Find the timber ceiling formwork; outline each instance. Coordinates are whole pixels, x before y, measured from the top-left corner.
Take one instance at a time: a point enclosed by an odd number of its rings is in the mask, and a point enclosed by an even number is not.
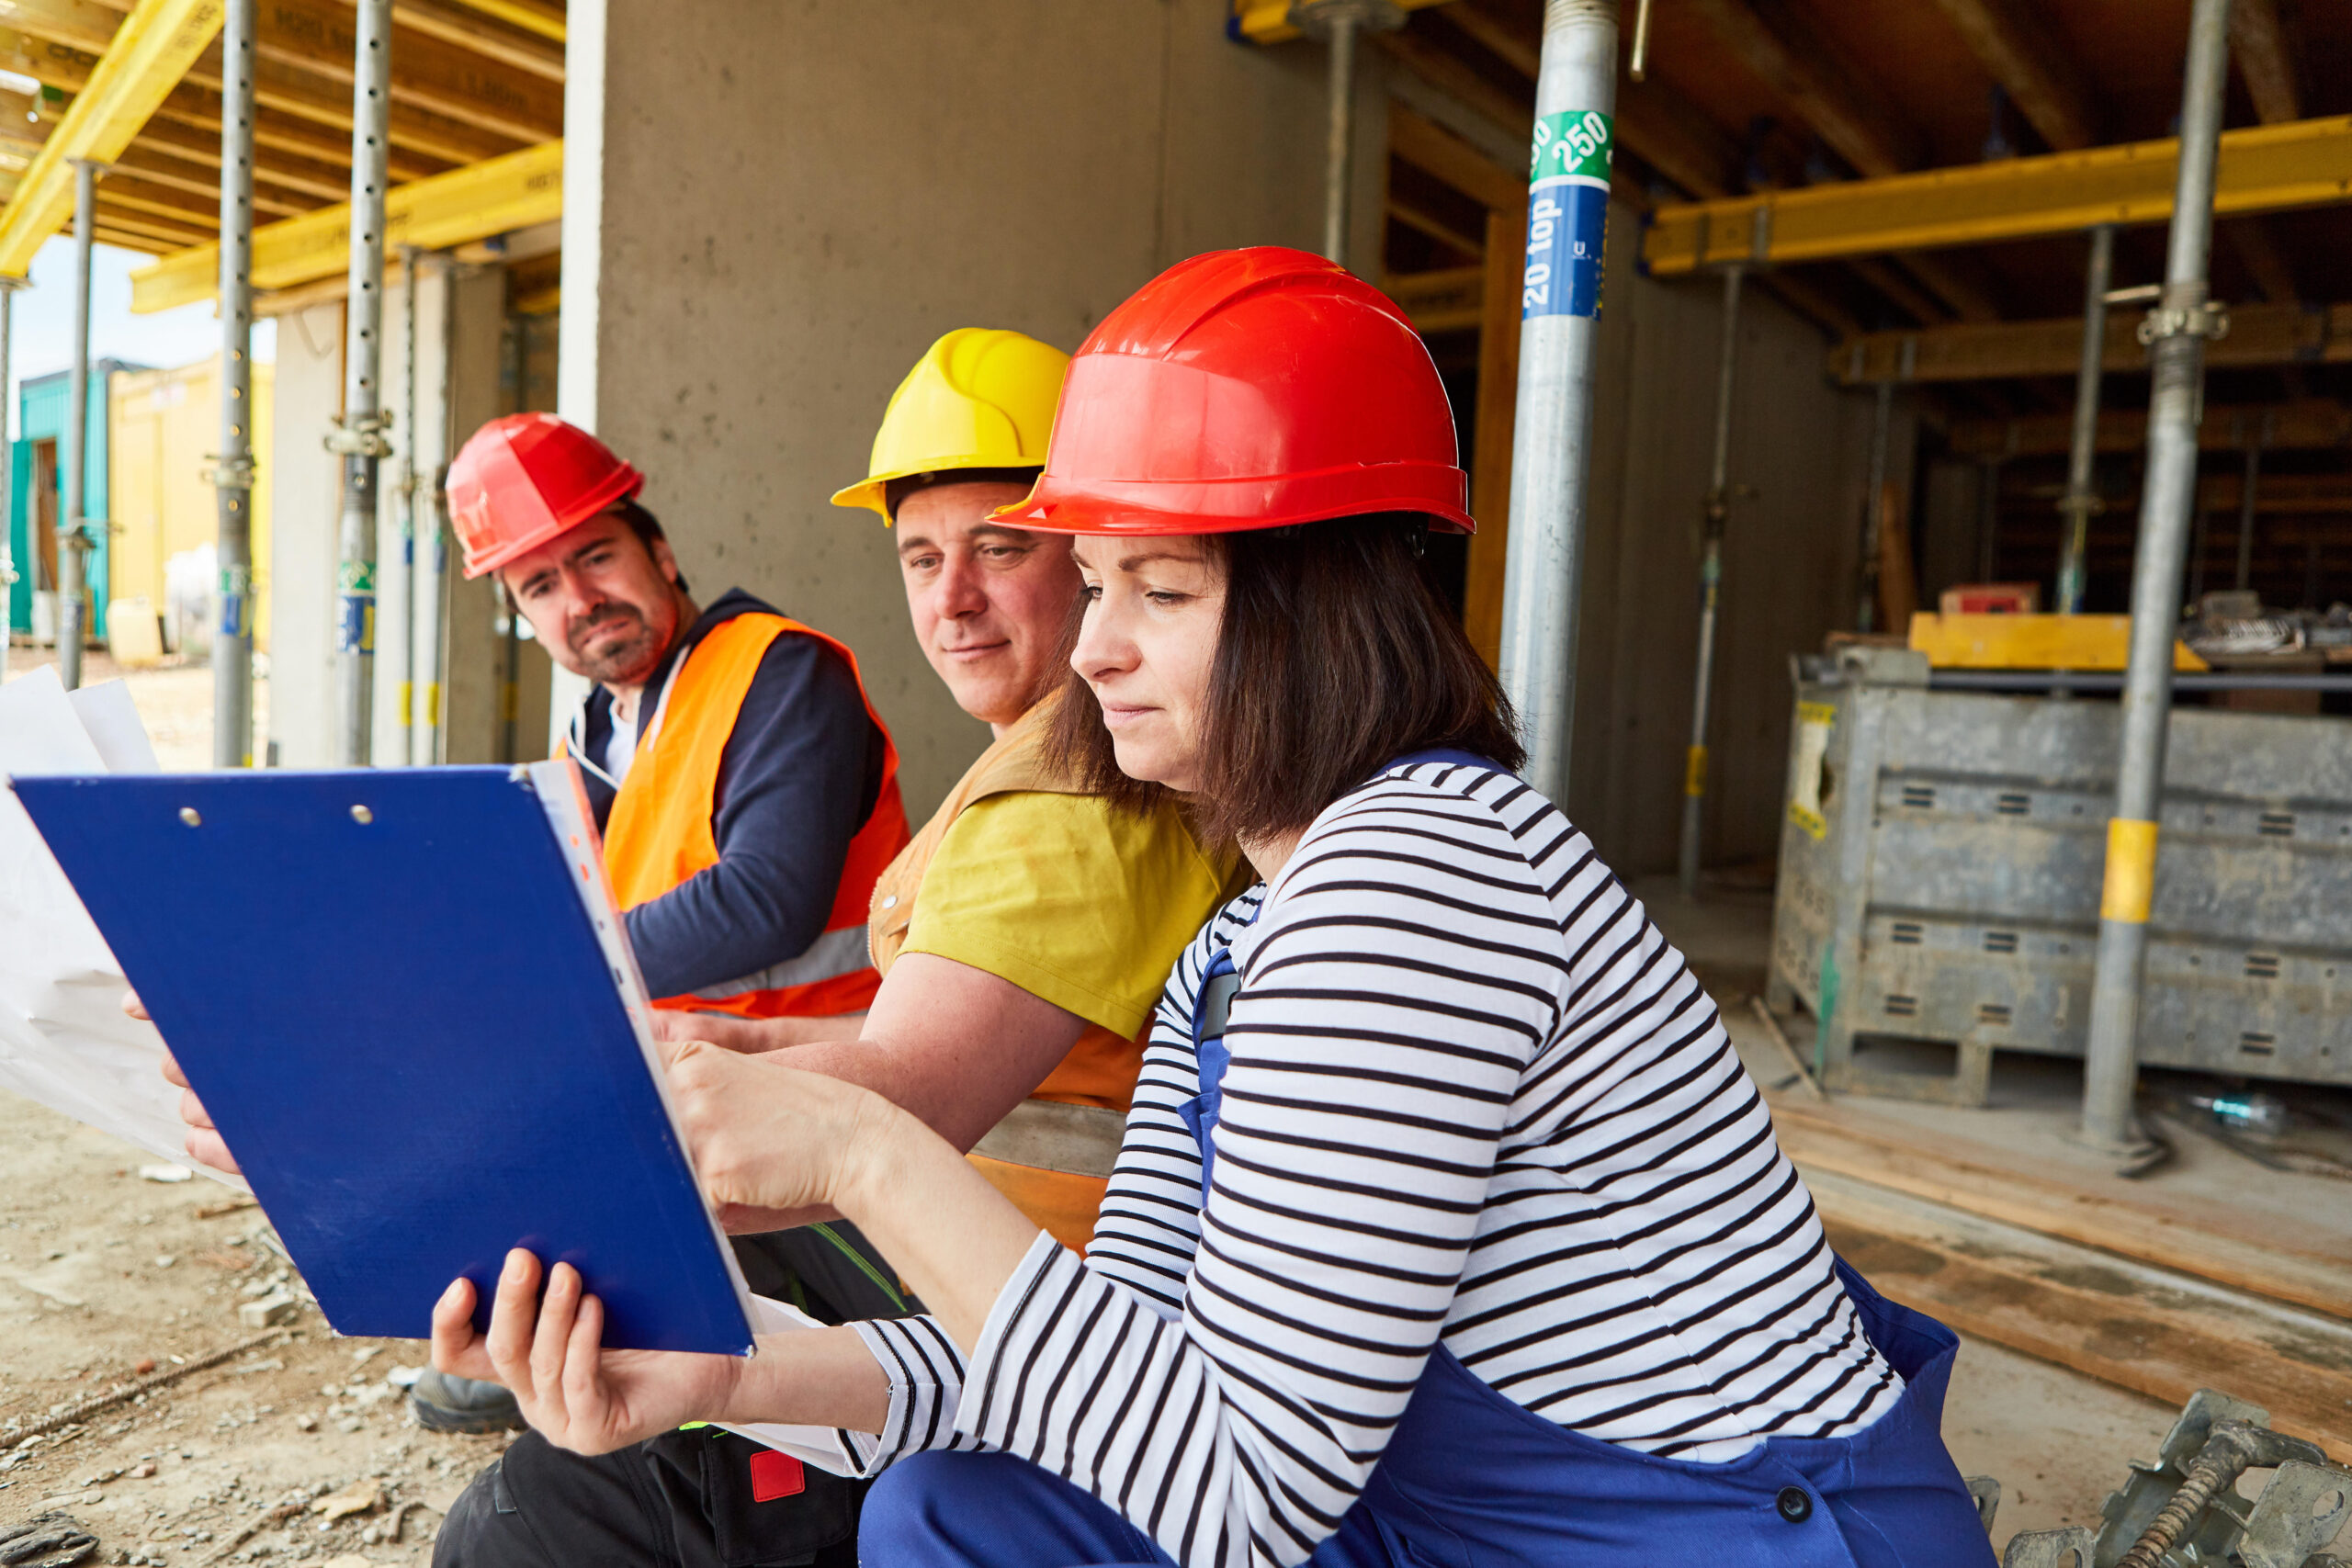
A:
[[[394,0],[389,168],[396,186],[559,141],[562,134],[564,6],[560,0]],[[343,204],[349,197],[354,7],[342,0],[258,0],[254,218],[257,228]],[[96,238],[110,244],[162,256],[218,241],[220,147],[220,44],[216,37],[133,137],[96,187]],[[39,85],[33,93],[0,89],[0,196],[13,201],[27,169],[85,87],[132,7],[131,0],[14,0],[0,8],[0,70]]]
[[[1655,0],[1646,80],[1619,83],[1617,195],[1644,215],[1643,253],[1665,275],[1667,242],[1688,237],[1699,205],[1755,197],[1817,203],[1830,188],[1948,170],[1990,180],[1996,209],[2010,182],[1973,173],[1994,163],[2030,175],[2041,158],[2170,138],[2178,114],[2189,0]],[[2302,142],[2290,157],[2299,192],[2217,222],[2211,285],[2237,324],[2213,350],[2207,400],[2251,440],[2272,431],[2276,503],[2303,521],[2279,530],[2278,592],[2312,581],[2331,598],[2346,592],[2335,544],[2323,562],[2302,536],[2352,545],[2339,515],[2352,505],[2344,421],[2262,417],[2267,412],[2352,407],[2352,0],[2235,0],[2225,132]],[[2067,223],[2040,233],[1911,251],[1855,245],[1835,258],[1771,264],[1756,279],[1824,330],[1826,375],[1866,382],[1916,364],[1923,409],[1956,456],[1985,460],[2001,491],[2003,575],[2042,576],[2054,567],[2063,460],[2030,428],[2071,408],[2087,243]],[[1468,355],[1469,333],[1508,318],[1482,308],[1485,284],[1510,279],[1520,243],[1515,222],[1491,231],[1509,254],[1496,256],[1487,223],[1512,197],[1498,159],[1531,126],[1544,0],[1449,0],[1416,10],[1375,44],[1389,56],[1393,96],[1388,220],[1382,259],[1389,287],[1432,334],[1442,360]],[[2135,453],[2109,458],[2109,514],[2094,527],[2096,565],[2117,593],[2129,565]],[[2143,354],[2132,334],[2144,305],[2122,305],[2109,318],[2107,403],[2128,421],[2147,399]],[[2120,230],[2114,286],[2159,281],[2165,235],[2161,215]],[[1746,246],[1750,212],[1718,218],[1713,243]],[[2234,452],[2214,453],[2216,473],[2237,465]]]

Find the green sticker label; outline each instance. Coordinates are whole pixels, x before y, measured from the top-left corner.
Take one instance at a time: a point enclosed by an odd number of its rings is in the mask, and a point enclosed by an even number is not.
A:
[[[338,592],[346,594],[371,594],[376,591],[375,568],[373,562],[354,561],[342,563],[338,570]]]
[[[1563,180],[1608,186],[1613,148],[1612,118],[1596,110],[1560,112],[1542,117],[1535,124],[1530,179],[1534,184]]]

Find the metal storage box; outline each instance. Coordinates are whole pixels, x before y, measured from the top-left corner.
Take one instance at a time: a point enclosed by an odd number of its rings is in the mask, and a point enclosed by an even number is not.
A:
[[[2083,1055],[2120,712],[2114,702],[1930,690],[1922,655],[1851,649],[1838,660],[1800,662],[1773,927],[1769,999],[1781,1010],[1800,999],[1818,1022],[1811,1055],[1828,1086],[1981,1103],[1994,1049]],[[2352,1084],[2352,720],[2177,707],[2172,715],[2138,1054],[2141,1063],[2269,1078]],[[1856,1056],[1856,1038],[1931,1042],[1956,1047],[1950,1076],[1891,1072]]]

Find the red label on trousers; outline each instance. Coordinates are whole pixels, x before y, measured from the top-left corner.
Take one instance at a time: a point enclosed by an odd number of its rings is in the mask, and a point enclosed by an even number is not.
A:
[[[805,1470],[799,1459],[776,1450],[763,1450],[751,1456],[750,1466],[753,1501],[763,1503],[798,1495],[806,1489]]]

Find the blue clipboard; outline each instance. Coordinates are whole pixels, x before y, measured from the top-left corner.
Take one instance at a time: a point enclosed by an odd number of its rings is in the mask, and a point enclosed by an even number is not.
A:
[[[226,1140],[331,1324],[342,1334],[426,1338],[434,1303],[459,1274],[481,1287],[477,1324],[509,1247],[574,1264],[606,1307],[606,1347],[741,1354],[752,1345],[743,1279],[696,1182],[656,1075],[640,983],[610,904],[584,811],[560,828],[538,791],[578,791],[566,763],[505,768],[20,778],[11,785],[71,879]]]

